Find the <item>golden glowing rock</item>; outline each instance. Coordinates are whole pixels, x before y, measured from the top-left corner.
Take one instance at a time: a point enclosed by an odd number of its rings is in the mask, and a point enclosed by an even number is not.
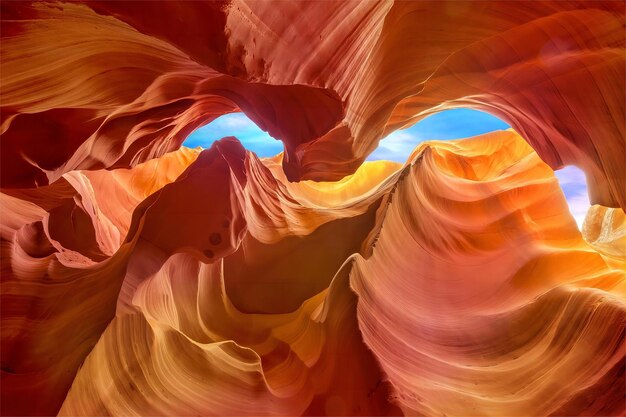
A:
[[[63,400],[60,415],[313,414],[478,414],[482,415],[619,414],[621,407],[620,365],[623,361],[624,272],[606,263],[606,256],[585,243],[567,209],[553,172],[515,132],[505,131],[459,141],[423,143],[404,167],[388,163],[365,163],[354,176],[336,184],[288,183],[276,168],[277,158],[259,160],[228,138],[199,154],[187,148],[132,169],[99,173],[72,173],[65,184],[2,197],[4,207],[33,207],[3,226],[18,238],[7,243],[3,303],[3,356],[12,368],[3,372],[13,398],[4,405],[32,413]],[[94,229],[129,230],[119,249],[110,257],[82,264],[49,246],[51,227],[36,226],[49,207],[42,208],[43,197],[68,194],[73,187],[83,211],[101,213],[91,219]],[[24,406],[34,383],[71,388],[66,396],[60,388]],[[128,204],[99,204],[101,192],[128,196]],[[131,227],[109,214],[116,205],[122,215],[135,207]],[[32,305],[48,315],[24,313],[6,306]],[[177,232],[163,226],[177,206]],[[146,185],[145,199],[136,205],[141,183]],[[43,269],[57,272],[40,279]],[[59,360],[31,362],[47,356]],[[185,171],[171,183],[172,173]],[[44,287],[49,297],[37,296]],[[54,343],[63,334],[64,344]]]
[[[318,1],[281,3],[236,1],[228,2],[141,2],[29,3],[12,1],[4,5],[1,53],[2,113],[2,187],[29,187],[49,183],[70,170],[130,166],[177,149],[191,131],[225,113],[242,110],[262,128],[285,143],[284,169],[289,179],[337,180],[354,172],[384,134],[445,108],[468,107],[484,110],[502,118],[518,131],[553,168],[576,164],[588,174],[592,203],[626,208],[625,141],[625,74],[624,3],[619,1],[529,2],[490,1],[470,6],[467,2]]]
[[[249,2],[236,0],[229,2],[2,2],[0,82],[2,120],[0,124],[1,407],[3,415],[425,415],[429,416],[624,415],[626,208],[624,117],[624,2]],[[386,161],[362,162],[384,135],[440,110],[457,107],[480,108],[504,119],[514,128],[458,141],[421,143],[404,165]],[[285,153],[261,160],[230,136],[204,150],[179,147],[190,132],[224,114],[240,111],[285,144]],[[551,168],[574,163],[587,173],[593,205],[580,234]]]
[[[608,263],[622,270],[626,270],[626,216],[622,210],[603,207],[596,205],[590,208],[585,219],[582,232],[584,238],[593,248],[603,256]]]

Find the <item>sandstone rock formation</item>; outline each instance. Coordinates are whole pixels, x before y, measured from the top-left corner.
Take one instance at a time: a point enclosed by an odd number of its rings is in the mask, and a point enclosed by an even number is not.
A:
[[[576,164],[588,174],[593,203],[626,207],[624,171],[624,2],[573,1],[569,2],[484,2],[474,5],[467,2],[312,2],[275,5],[269,2],[109,2],[87,1],[83,4],[67,3],[3,4],[2,52],[3,120],[2,187],[26,187],[50,183],[72,169],[95,169],[133,165],[178,148],[188,133],[218,116],[239,109],[286,145],[286,154],[283,164],[289,179],[336,180],[354,171],[385,132],[414,122],[435,111],[458,106],[485,110],[506,120],[555,169],[565,164]]]
[[[2,2],[0,163],[1,305],[1,409],[3,415],[623,415],[624,411],[626,186],[624,2],[106,2]],[[506,120],[514,129],[451,142],[426,142],[417,147],[406,164],[363,161],[385,134],[453,106],[483,109]],[[223,114],[242,111],[286,146],[283,154],[261,160],[230,136],[205,150],[180,147],[189,132]],[[552,170],[571,163],[586,171],[593,204],[580,235]]]

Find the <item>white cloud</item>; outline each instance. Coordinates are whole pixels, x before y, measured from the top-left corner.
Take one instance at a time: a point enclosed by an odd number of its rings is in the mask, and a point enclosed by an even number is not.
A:
[[[590,207],[590,204],[586,190],[572,197],[566,199],[571,213],[575,220],[578,225],[579,229],[581,229],[586,215]]]
[[[581,230],[587,212],[590,207],[585,174],[582,170],[574,166],[567,166],[554,172],[564,193],[571,213]]]
[[[368,160],[389,160],[401,162],[405,161],[417,145],[422,140],[417,135],[413,135],[405,131],[395,131],[379,142],[377,149],[373,153],[369,155]]]
[[[237,113],[235,114],[231,114],[225,115],[219,118],[218,122],[222,127],[236,129],[245,129],[256,128],[256,125],[242,113]]]
[[[572,184],[586,184],[586,178],[584,172],[580,169],[574,166],[567,166],[559,170],[555,171],[555,174],[558,179],[561,186]]]

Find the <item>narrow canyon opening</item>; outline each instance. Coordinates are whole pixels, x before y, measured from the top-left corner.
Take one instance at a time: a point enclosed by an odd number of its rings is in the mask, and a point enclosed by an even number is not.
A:
[[[260,157],[271,157],[283,151],[283,143],[273,138],[259,127],[243,113],[239,112],[222,115],[211,122],[193,131],[185,140],[182,145],[189,148],[208,148],[216,141],[227,136],[235,136],[242,144],[247,149],[255,153]]]
[[[476,136],[495,131],[510,129],[509,125],[497,117],[482,111],[466,108],[444,110],[427,117],[410,127],[392,132],[380,141],[378,147],[367,157],[366,161],[380,161],[384,160],[405,163],[415,148],[422,142],[434,140],[454,140]],[[238,112],[223,115],[192,132],[183,143],[184,148],[208,148],[216,141],[227,136],[235,136],[246,148],[262,158],[275,156],[284,150],[282,143],[265,132],[242,112]],[[584,219],[590,205],[585,174],[579,167],[567,166],[555,172],[571,213],[581,231]]]
[[[622,1],[267,1],[90,1],[2,2],[0,26],[0,414],[15,416],[401,416],[625,416],[626,304],[626,3]]]

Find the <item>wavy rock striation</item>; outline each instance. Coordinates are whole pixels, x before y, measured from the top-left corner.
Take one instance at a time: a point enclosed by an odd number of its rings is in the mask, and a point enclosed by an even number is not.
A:
[[[125,167],[160,156],[179,147],[188,133],[222,114],[240,110],[285,144],[284,169],[289,179],[333,180],[354,172],[384,134],[445,108],[470,107],[494,113],[512,125],[553,169],[573,163],[586,171],[593,203],[626,208],[624,164],[625,75],[624,2],[485,2],[474,6],[461,2],[312,2],[276,5],[260,2],[195,2],[167,4],[87,1],[83,3],[8,3],[3,6],[2,54],[2,187],[29,187],[50,183],[69,170]]]
[[[624,3],[618,2],[311,2],[86,2],[2,3],[0,165],[1,406],[3,415],[599,415],[623,415],[626,293],[624,91]],[[442,109],[461,106],[486,110],[507,120],[514,129],[451,142],[426,142],[417,147],[406,164],[363,161],[383,135]],[[240,110],[286,145],[284,154],[260,160],[231,136],[204,150],[179,147],[189,132],[221,115]],[[576,163],[588,176],[593,205],[580,234],[551,168]]]
[[[619,414],[622,410],[624,343],[624,274],[618,222],[591,213],[585,224],[590,247],[579,234],[552,171],[515,132],[505,131],[461,141],[420,145],[407,165],[382,162],[368,163],[340,183],[290,183],[281,175],[280,158],[260,160],[227,137],[203,153],[185,148],[134,168],[92,172],[74,171],[53,185],[3,195],[3,206],[14,214],[3,221],[3,409],[12,414],[48,414],[60,409],[61,415],[229,415],[260,414],[299,415],[468,414]],[[56,210],[71,214],[52,217]]]

